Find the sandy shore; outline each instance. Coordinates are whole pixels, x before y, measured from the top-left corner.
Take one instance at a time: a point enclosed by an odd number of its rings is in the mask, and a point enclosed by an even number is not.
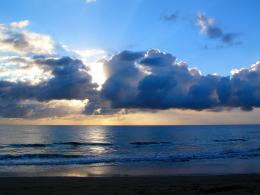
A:
[[[158,176],[150,177],[96,177],[88,178],[54,177],[49,178],[45,177],[41,177],[35,178],[31,177],[23,178],[0,178],[0,195],[11,195],[15,194],[24,195],[75,195],[84,194],[93,195],[91,194],[99,195],[103,194],[110,195],[130,195],[134,194],[147,195],[165,194],[169,195],[174,194],[260,194],[260,175],[231,175],[227,176],[185,176],[181,177],[177,176],[172,176],[162,177]]]

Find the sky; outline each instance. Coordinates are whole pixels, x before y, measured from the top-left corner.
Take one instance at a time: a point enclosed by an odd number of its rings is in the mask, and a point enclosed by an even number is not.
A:
[[[74,124],[109,125],[124,124],[128,125],[171,124],[221,124],[260,123],[260,72],[259,49],[260,35],[260,2],[256,0],[247,1],[243,0],[178,0],[74,0],[11,0],[0,3],[0,124]]]

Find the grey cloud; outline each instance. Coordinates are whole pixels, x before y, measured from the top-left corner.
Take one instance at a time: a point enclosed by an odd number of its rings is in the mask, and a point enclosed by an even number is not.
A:
[[[51,70],[52,78],[44,82],[40,83],[36,85],[32,85],[27,83],[20,82],[16,83],[4,81],[1,81],[2,85],[0,91],[2,91],[1,95],[5,95],[6,97],[23,98],[34,98],[38,100],[66,99],[84,99],[88,96],[90,96],[95,92],[98,85],[92,82],[91,76],[87,73],[87,69],[80,60],[69,58],[71,57],[63,57],[58,59],[46,58],[38,58],[34,61],[38,64],[45,67],[46,69]]]
[[[19,50],[24,49],[22,48],[27,48],[29,47],[29,43],[26,39],[24,35],[25,34],[19,33],[9,33],[9,34],[8,38],[2,40],[2,43],[13,46],[13,47],[18,49]]]
[[[240,43],[241,42],[236,42],[236,40],[239,35],[238,33],[227,33],[223,32],[223,30],[215,24],[215,22],[213,18],[209,18],[204,14],[200,13],[197,15],[196,22],[197,26],[201,29],[201,31],[207,35],[210,39],[217,39],[226,44],[233,45]]]
[[[206,109],[219,110],[226,108],[240,107],[243,110],[249,110],[260,106],[260,88],[257,83],[260,83],[260,63],[258,62],[253,66],[247,69],[240,70],[235,74],[230,77],[225,77],[214,75],[201,75],[198,70],[189,68],[186,64],[178,64],[175,57],[170,54],[164,53],[157,50],[151,50],[145,53],[139,53],[143,56],[133,57],[138,53],[125,52],[120,53],[114,56],[110,61],[106,62],[107,66],[113,69],[113,73],[104,85],[102,91],[102,97],[111,102],[112,107],[117,108],[140,109],[168,109],[172,108],[187,109],[202,110]],[[147,74],[142,71],[142,66],[149,71]],[[126,53],[128,60],[125,60]],[[132,54],[133,58],[128,57]]]
[[[51,76],[49,79],[36,84],[32,84],[27,82],[13,82],[2,80],[0,82],[0,117],[28,117],[32,118],[54,116],[58,117],[75,113],[81,113],[90,115],[119,113],[139,110],[152,111],[175,108],[180,109],[205,110],[221,111],[223,109],[230,109],[238,107],[245,111],[249,111],[256,107],[260,107],[260,61],[250,67],[239,70],[233,70],[233,75],[226,77],[215,75],[202,75],[199,70],[193,68],[189,68],[187,64],[182,62],[176,61],[176,57],[171,54],[162,52],[157,49],[152,49],[146,52],[138,52],[124,51],[117,54],[104,62],[105,71],[108,77],[106,81],[103,85],[101,91],[97,90],[98,85],[92,82],[92,78],[88,73],[88,69],[80,60],[67,57],[58,58],[39,56],[32,58],[31,61],[45,70],[51,72]],[[72,108],[69,101],[79,101],[76,105],[77,109]],[[26,59],[13,58],[19,62]],[[88,104],[83,102],[88,98]]]
[[[89,115],[106,115],[118,113],[122,110],[119,108],[115,108],[111,107],[111,103],[109,101],[105,100],[100,97],[100,94],[97,94],[96,99],[90,100],[87,105],[86,105],[84,110],[83,113]]]
[[[33,110],[33,106],[38,108],[37,111],[41,105],[44,106],[44,104],[35,104],[31,106],[28,104],[21,106],[21,102],[27,100],[33,100],[42,102],[46,101],[57,100],[81,100],[88,99],[92,101],[94,97],[96,97],[98,93],[96,89],[99,85],[92,83],[92,78],[87,72],[88,70],[84,64],[80,60],[74,59],[67,57],[59,58],[59,59],[40,57],[36,57],[35,61],[39,66],[43,66],[52,73],[52,78],[46,81],[40,83],[36,85],[31,85],[30,83],[22,82],[17,82],[17,83],[6,81],[0,81],[0,116],[5,117],[24,117],[28,116],[28,111]],[[56,109],[56,113],[58,112]]]
[[[55,46],[54,42],[49,36],[28,31],[21,29],[13,29],[12,27],[0,24],[0,52],[7,52],[22,53],[43,54],[52,54]]]
[[[114,56],[111,60],[105,62],[104,64],[106,71],[109,76],[108,80],[104,83],[103,88],[101,92],[103,98],[105,99],[112,100],[112,107],[125,106],[129,105],[136,95],[136,88],[140,79],[144,75],[141,71],[136,68],[135,63],[139,59],[144,55],[144,52],[136,52],[124,51],[119,54]]]
[[[164,16],[164,20],[167,21],[175,22],[178,18],[178,15],[175,13],[171,13],[173,14],[166,15]]]
[[[37,99],[43,100],[60,99],[86,99],[86,97],[90,98],[96,91],[95,89],[99,86],[96,84],[92,83],[92,78],[87,72],[88,70],[84,64],[79,60],[68,57],[64,57],[59,59],[41,59],[37,62],[47,66],[51,71],[54,77],[45,82],[42,83],[37,86],[37,95],[38,93]]]
[[[78,100],[59,100],[43,101],[43,102],[35,100],[22,100],[18,101],[10,101],[5,105],[1,104],[0,109],[1,107],[1,117],[14,118],[43,118],[62,117],[67,115],[76,114],[81,114],[84,109],[85,105],[86,104],[82,101]],[[6,101],[2,102],[0,103],[6,103]]]

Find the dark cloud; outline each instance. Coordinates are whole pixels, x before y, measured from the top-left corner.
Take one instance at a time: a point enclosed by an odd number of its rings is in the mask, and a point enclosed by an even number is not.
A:
[[[237,33],[226,33],[228,34],[224,34],[222,37],[222,41],[226,43],[234,43],[236,38],[240,35]]]
[[[117,108],[152,109],[168,109],[172,108],[202,110],[207,109],[218,110],[229,107],[239,107],[243,110],[249,110],[260,106],[260,87],[256,84],[260,82],[260,62],[247,69],[240,70],[231,77],[223,77],[215,75],[201,75],[198,70],[189,68],[185,63],[177,63],[174,56],[170,54],[163,53],[158,50],[151,50],[145,53],[139,53],[123,52],[114,56],[110,61],[106,62],[107,67],[113,70],[107,81],[103,86],[102,93],[102,97],[111,102],[112,107]],[[132,59],[129,55],[133,55]]]
[[[122,109],[118,108],[115,108],[111,107],[111,105],[110,101],[105,100],[100,97],[100,94],[97,94],[96,99],[94,99],[88,102],[88,104],[86,105],[84,110],[83,113],[89,115],[106,115],[113,114],[121,112]]]
[[[174,22],[178,19],[178,15],[175,13],[171,13],[173,14],[166,15],[163,17],[165,21],[169,21]]]
[[[48,80],[35,85],[25,82],[18,82],[0,81],[0,103],[1,101],[0,110],[0,115],[3,117],[24,117],[29,114],[26,112],[33,110],[33,108],[28,106],[28,104],[21,106],[21,102],[27,100],[36,100],[41,102],[55,100],[81,100],[88,99],[92,101],[97,95],[98,91],[96,89],[99,85],[92,83],[92,77],[88,74],[88,70],[84,64],[79,60],[68,57],[58,58],[59,59],[52,58],[38,57],[34,60],[39,66],[43,66],[47,70],[51,71],[52,77]],[[35,104],[33,105],[39,107],[41,104]]]
[[[92,78],[87,72],[88,70],[84,64],[79,60],[68,57],[63,57],[58,59],[46,58],[36,58],[34,62],[41,66],[45,66],[45,69],[50,70],[53,76],[48,80],[40,83],[36,85],[32,85],[27,83],[20,82],[16,83],[5,81],[1,81],[0,90],[2,92],[1,95],[10,98],[26,99],[27,98],[34,98],[38,100],[67,99],[85,99],[90,96],[94,95],[95,89],[99,86],[92,82]]]
[[[69,57],[64,57],[59,59],[38,59],[37,61],[51,70],[53,77],[46,82],[41,83],[37,87],[37,99],[41,100],[62,99],[86,99],[86,97],[90,98],[90,96],[93,96],[96,90],[95,90],[99,85],[92,83],[92,77],[87,73],[88,69],[86,67],[81,61],[77,59],[73,59]]]
[[[244,110],[252,110],[254,106],[255,107],[259,107],[260,105],[260,85],[259,87],[260,79],[260,61],[257,62],[257,63],[251,66],[251,68],[247,69],[242,69],[236,72],[233,76],[231,84],[232,85],[233,95],[230,100],[231,100],[230,103],[236,106],[240,107]]]
[[[136,61],[138,61],[144,54],[144,52],[136,52],[124,51],[117,55],[116,55],[110,60],[104,63],[104,65],[106,72],[109,76],[108,80],[107,80],[103,86],[102,92],[102,97],[105,99],[112,100],[112,107],[126,107],[131,104],[137,94],[136,95],[136,90],[139,80],[143,77],[143,73],[135,66]]]
[[[217,39],[226,44],[233,45],[240,43],[236,41],[236,40],[239,35],[238,33],[224,33],[222,29],[216,25],[214,19],[212,18],[208,18],[205,14],[201,14],[201,13],[197,15],[196,21],[197,25],[202,31],[204,33],[210,38],[213,39]]]
[[[245,111],[249,111],[256,107],[260,107],[260,61],[248,68],[237,70],[233,70],[233,74],[229,77],[225,77],[217,75],[202,75],[196,68],[189,68],[185,62],[176,61],[176,57],[170,54],[162,52],[157,49],[152,49],[146,52],[138,52],[124,51],[115,55],[108,60],[104,61],[104,65],[105,71],[108,77],[106,81],[103,85],[101,91],[97,90],[98,85],[93,82],[88,69],[80,60],[67,57],[61,57],[63,58],[38,56],[30,59],[30,63],[34,64],[51,73],[51,77],[36,84],[28,82],[0,80],[0,117],[22,118],[57,117],[75,113],[83,113],[89,115],[123,113],[140,110],[151,111],[174,108],[179,109],[206,110],[220,111],[224,109],[229,109],[238,107]],[[18,57],[12,60],[25,63],[27,59]],[[75,101],[72,105],[70,101]],[[89,102],[86,104],[86,98]]]

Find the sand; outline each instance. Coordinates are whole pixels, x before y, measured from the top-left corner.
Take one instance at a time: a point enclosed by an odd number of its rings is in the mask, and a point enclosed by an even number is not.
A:
[[[80,195],[78,194],[97,195],[130,195],[134,194],[147,195],[168,194],[166,195],[177,194],[236,194],[260,194],[260,175],[229,175],[225,176],[160,176],[138,177],[89,177],[81,178],[73,177],[27,177],[17,177],[13,178],[9,177],[4,177],[0,178],[0,195],[12,195],[14,194],[25,195]]]

